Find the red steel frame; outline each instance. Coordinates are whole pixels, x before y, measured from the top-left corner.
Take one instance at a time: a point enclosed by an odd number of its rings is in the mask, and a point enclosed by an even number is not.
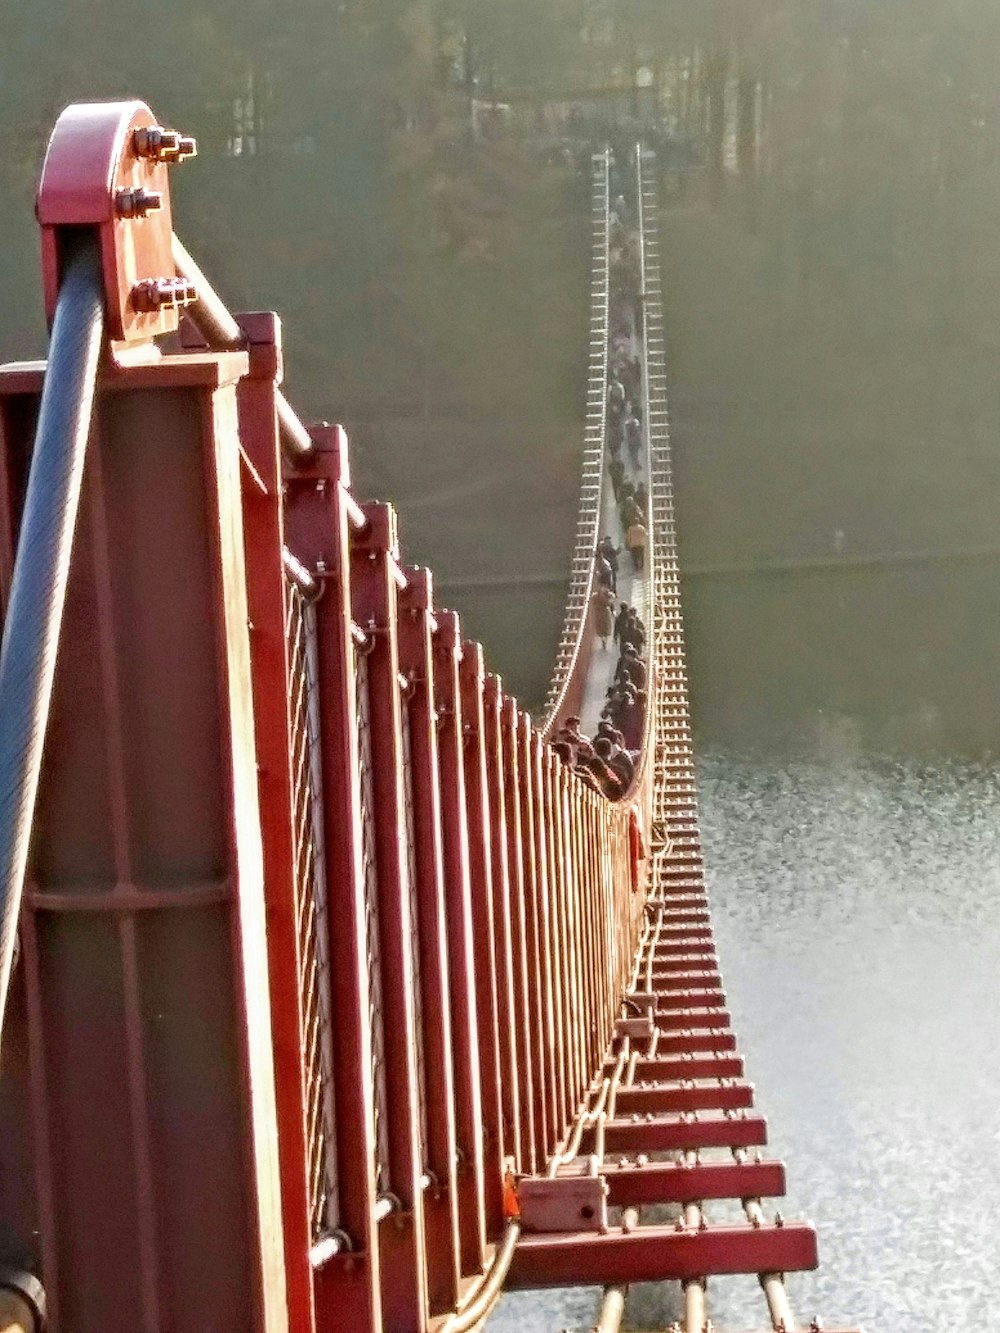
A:
[[[746,1227],[619,1227],[602,1209],[782,1194],[783,1166],[746,1155],[767,1139],[729,1029],[700,882],[700,855],[681,773],[676,858],[633,859],[633,838],[649,843],[655,727],[629,798],[608,803],[560,763],[449,612],[434,609],[430,573],[401,564],[393,509],[354,501],[344,432],[316,426],[293,459],[283,449],[281,325],[273,314],[237,316],[239,350],[199,350],[153,358],[105,356],[40,798],[18,982],[6,1020],[0,1082],[0,1233],[43,1280],[56,1333],[164,1333],[175,1326],[299,1333],[426,1333],[464,1302],[521,1225],[510,1277],[518,1285],[780,1271],[815,1264],[815,1236],[806,1224],[765,1224],[750,1210]],[[0,598],[6,597],[43,367],[0,368]],[[126,221],[73,213],[95,190],[42,196],[50,288],[63,224],[105,227],[106,279],[125,339],[141,343],[162,327],[129,316],[132,272],[115,269]],[[74,118],[74,133],[118,135],[85,162],[131,164],[128,134],[153,118],[139,103]],[[309,744],[312,856],[324,864],[306,884],[318,939],[313,956],[304,947],[297,800]],[[332,1052],[321,1142],[330,1209],[316,1208],[316,1040]],[[310,606],[310,678],[289,650],[290,577]],[[305,742],[292,718],[308,686],[310,709]],[[318,1039],[307,1015],[313,987],[323,991]],[[146,264],[165,253],[163,235],[140,251]],[[47,179],[76,168],[64,152]]]

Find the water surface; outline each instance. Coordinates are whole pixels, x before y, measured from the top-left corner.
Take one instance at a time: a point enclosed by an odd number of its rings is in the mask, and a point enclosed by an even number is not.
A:
[[[772,1151],[789,1164],[789,1197],[779,1205],[787,1217],[809,1216],[820,1230],[821,1269],[791,1282],[797,1316],[804,1323],[819,1313],[828,1327],[863,1324],[867,1333],[982,1333],[1000,1300],[1000,973],[1000,767],[859,758],[835,728],[820,751],[807,758],[762,761],[716,751],[700,762],[702,821],[715,926],[730,1005],[759,1105],[770,1121]],[[563,1327],[588,1328],[596,1307],[596,1294],[556,1292],[509,1297],[488,1326],[491,1333],[553,1333]],[[722,1331],[765,1328],[765,1307],[753,1279],[736,1278],[711,1284],[712,1315]],[[630,1329],[663,1329],[673,1316],[672,1293],[641,1288],[630,1306]]]

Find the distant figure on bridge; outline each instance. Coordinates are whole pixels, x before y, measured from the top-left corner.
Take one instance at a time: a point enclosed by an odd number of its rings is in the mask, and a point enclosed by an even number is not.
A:
[[[625,386],[618,374],[613,372],[608,388],[608,410],[612,421],[617,424],[624,410],[627,396]]]
[[[613,592],[614,586],[614,574],[610,563],[599,549],[595,554],[595,582],[598,587],[605,588]]]
[[[619,504],[619,515],[622,529],[627,532],[629,527],[635,522],[642,521],[643,515],[636,502],[634,486],[627,478],[622,487],[622,494]]]
[[[629,606],[627,619],[618,637],[623,651],[626,646],[632,646],[640,656],[645,646],[646,636],[644,627],[637,612]]]
[[[621,499],[622,485],[625,479],[625,472],[624,465],[619,456],[614,455],[609,459],[608,468],[616,504],[620,503]]]
[[[613,632],[613,622],[612,611],[615,601],[614,594],[610,588],[598,587],[591,597],[592,623],[595,636],[601,640],[602,649],[606,651]]]
[[[606,734],[595,739],[594,746],[596,755],[619,780],[621,787],[620,795],[624,793],[630,785],[634,776],[635,766],[628,753],[622,746],[617,744]]]
[[[626,407],[625,414],[622,424],[622,440],[627,449],[634,468],[638,469],[642,441],[641,436],[641,425],[630,402]]]
[[[597,551],[601,554],[611,567],[612,573],[612,590],[617,595],[617,580],[619,565],[619,556],[621,552],[621,548],[615,546],[610,535],[604,535],[598,544]]]
[[[637,572],[644,568],[645,552],[647,541],[647,531],[642,522],[637,520],[630,525],[627,532],[626,543],[633,561],[633,567]]]
[[[644,517],[647,512],[648,504],[648,494],[645,482],[640,480],[636,486],[635,491],[635,500],[636,504]]]
[[[624,648],[618,667],[618,676],[624,682],[632,685],[637,691],[645,688],[647,676],[646,667],[634,646],[628,643]]]
[[[622,601],[614,624],[614,638],[621,648],[624,646],[623,633],[629,622],[630,617],[632,613],[632,609],[627,602]]]

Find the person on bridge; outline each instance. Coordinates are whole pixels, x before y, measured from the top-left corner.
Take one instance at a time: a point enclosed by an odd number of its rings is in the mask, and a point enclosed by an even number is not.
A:
[[[613,577],[612,586],[613,593],[617,594],[618,559],[622,549],[615,546],[610,535],[606,535],[600,540],[597,551],[604,556],[611,568]]]
[[[634,647],[630,644],[625,647],[619,663],[619,672],[621,679],[629,683],[638,691],[645,688],[647,675],[645,664]]]
[[[630,401],[626,406],[624,418],[622,424],[622,440],[628,451],[634,469],[638,470],[642,439],[640,422]]]
[[[633,566],[636,571],[642,570],[644,566],[645,551],[647,543],[647,530],[641,521],[636,520],[629,526],[626,539],[626,543],[632,558]]]
[[[611,589],[606,587],[598,587],[591,597],[592,617],[592,623],[595,637],[601,640],[602,650],[607,651],[609,639],[613,632],[612,610],[614,606],[615,598]]]
[[[602,793],[609,799],[619,799],[624,793],[624,787],[620,775],[608,764],[607,759],[600,751],[600,747],[609,745],[606,741],[598,741],[595,745],[595,752],[593,758],[588,761],[587,767],[594,776]]]
[[[622,650],[629,644],[641,655],[645,646],[646,634],[640,618],[634,608],[629,607],[626,621],[619,635],[619,640]]]
[[[608,388],[608,409],[612,422],[617,423],[625,408],[626,396],[626,389],[617,372],[613,372]]]
[[[614,639],[620,648],[624,646],[623,633],[629,622],[632,613],[632,609],[627,602],[623,601],[620,604],[620,608],[615,618],[614,629]]]
[[[619,456],[612,456],[609,461],[608,468],[616,504],[620,503],[622,485],[625,479],[625,468]]]
[[[646,514],[648,506],[648,494],[646,485],[644,481],[639,480],[635,488],[635,502],[643,516]]]
[[[594,572],[595,582],[598,587],[605,588],[613,592],[614,586],[614,576],[612,568],[606,557],[599,548],[595,554],[595,567]]]

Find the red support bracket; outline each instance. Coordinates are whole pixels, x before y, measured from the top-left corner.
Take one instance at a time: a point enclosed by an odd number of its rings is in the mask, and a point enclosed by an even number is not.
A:
[[[195,292],[177,279],[172,254],[172,227],[168,174],[168,166],[194,154],[194,141],[158,126],[150,108],[140,101],[71,104],[59,117],[49,142],[37,199],[37,216],[42,228],[42,253],[46,310],[50,324],[54,315],[60,277],[62,236],[66,228],[92,227],[98,232],[104,277],[109,335],[114,341],[141,342],[178,329],[179,309],[197,298]]]

